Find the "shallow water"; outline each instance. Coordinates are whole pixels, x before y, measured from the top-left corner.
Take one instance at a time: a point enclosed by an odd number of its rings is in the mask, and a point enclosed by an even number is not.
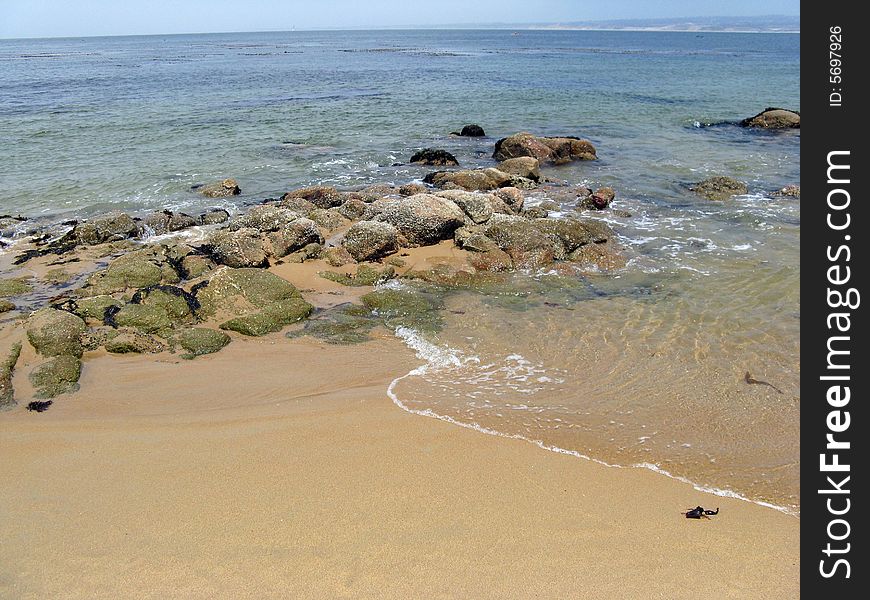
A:
[[[799,35],[522,31],[382,31],[282,33],[0,41],[0,211],[55,221],[117,208],[135,212],[164,207],[194,211],[217,204],[190,191],[193,185],[228,177],[238,178],[244,194],[219,202],[231,210],[312,182],[346,186],[420,179],[427,169],[399,164],[424,145],[446,148],[468,166],[490,165],[494,139],[521,130],[588,137],[596,144],[601,160],[547,169],[548,177],[616,188],[616,206],[632,217],[603,215],[617,231],[630,261],[618,274],[536,275],[537,285],[518,284],[516,294],[453,293],[447,297],[446,328],[429,340],[455,359],[398,381],[393,390],[405,405],[622,465],[648,463],[696,482],[794,509],[798,506],[800,200],[771,196],[771,191],[800,180],[800,133],[751,132],[728,124],[771,105],[799,109]],[[750,193],[722,204],[698,199],[685,185],[713,174],[731,175],[749,183]],[[447,134],[469,122],[481,123],[489,138],[456,138]],[[745,383],[745,372],[776,387]]]

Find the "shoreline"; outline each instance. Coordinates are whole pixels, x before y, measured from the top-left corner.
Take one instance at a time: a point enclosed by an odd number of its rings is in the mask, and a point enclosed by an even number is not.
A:
[[[510,440],[486,436],[398,411],[384,392],[389,382],[418,363],[396,339],[378,339],[364,358],[355,349],[299,340],[277,344],[262,338],[233,344],[220,353],[189,362],[101,356],[93,359],[82,389],[36,420],[23,410],[8,414],[0,447],[6,457],[2,478],[17,484],[2,486],[6,544],[17,549],[3,567],[4,591],[20,597],[112,597],[132,591],[169,597],[249,597],[281,593],[359,597],[419,597],[438,589],[444,597],[562,596],[581,593],[630,598],[658,592],[674,598],[696,596],[778,598],[797,594],[799,520],[746,502],[705,495],[682,483],[642,470],[612,469]],[[721,513],[709,521],[685,520],[679,511],[698,503],[721,506]]]

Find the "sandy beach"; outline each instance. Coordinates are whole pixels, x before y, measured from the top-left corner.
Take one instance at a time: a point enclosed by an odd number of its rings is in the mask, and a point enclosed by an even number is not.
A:
[[[0,496],[4,558],[0,563],[0,596],[11,598],[582,598],[797,598],[799,519],[746,502],[714,497],[645,470],[612,468],[542,450],[526,442],[494,437],[401,411],[384,393],[389,382],[420,362],[396,340],[386,338],[349,348],[271,336],[234,343],[220,353],[190,361],[96,356],[89,361],[80,392],[65,397],[42,416],[19,409],[4,415]],[[712,520],[686,520],[679,511],[698,504],[722,509]]]

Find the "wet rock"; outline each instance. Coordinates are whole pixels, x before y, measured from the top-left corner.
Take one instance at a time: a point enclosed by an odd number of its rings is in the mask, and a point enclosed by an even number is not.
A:
[[[142,218],[141,223],[143,227],[143,237],[148,234],[155,235],[165,235],[169,230],[169,220],[172,214],[170,211],[158,211],[149,214]]]
[[[184,350],[188,353],[184,358],[192,358],[203,355],[214,353],[219,351],[231,342],[231,337],[222,331],[205,328],[192,328],[183,330],[179,337],[179,343]]]
[[[211,278],[206,286],[197,289],[195,296],[200,305],[199,314],[209,316],[219,313],[241,314],[263,308],[271,304],[282,300],[301,297],[297,289],[292,284],[268,271],[260,269],[248,268],[237,269],[221,267]]]
[[[615,198],[615,191],[609,187],[604,187],[597,190],[589,196],[590,202],[590,208],[598,210],[602,210],[608,207]]]
[[[322,244],[324,239],[314,221],[303,217],[286,224],[283,228],[269,235],[269,241],[271,245],[271,254],[279,258],[286,256],[292,252],[297,251],[311,244]]]
[[[347,249],[343,246],[338,246],[336,247],[330,247],[324,250],[323,255],[324,260],[330,265],[334,267],[340,267],[349,264],[355,263],[356,261]]]
[[[229,220],[230,216],[229,212],[225,209],[215,208],[204,213],[199,216],[199,223],[203,225],[212,225],[224,223]]]
[[[568,255],[567,260],[582,265],[592,266],[599,270],[608,271],[623,268],[626,263],[626,258],[607,242],[584,245],[578,248]]]
[[[347,286],[373,286],[386,281],[395,277],[395,269],[391,266],[386,266],[381,268],[377,268],[370,265],[362,264],[357,267],[355,274],[341,273],[326,271],[320,272],[319,276],[325,279]]]
[[[439,331],[443,326],[443,319],[440,312],[443,307],[443,302],[439,296],[421,290],[408,287],[376,290],[361,297],[363,304],[375,313],[390,328],[404,327],[425,333]]]
[[[105,270],[95,273],[88,277],[85,287],[79,290],[79,295],[84,297],[110,294],[124,291],[129,288],[143,288],[163,283],[170,284],[180,282],[180,277],[173,267],[167,261],[162,249],[158,248],[143,248],[145,249],[130,252],[115,259]]]
[[[139,232],[139,227],[132,217],[122,212],[114,211],[102,216],[76,225],[71,233],[74,237],[76,245],[97,245],[111,241],[115,241],[136,236]]]
[[[398,251],[398,230],[394,225],[388,222],[360,221],[351,226],[342,240],[342,245],[356,261],[363,261],[374,260]]]
[[[285,227],[300,217],[297,213],[281,206],[267,204],[253,207],[247,213],[236,218],[229,224],[229,230],[236,231],[245,228],[252,228],[262,232],[272,232],[277,231]]]
[[[93,296],[71,300],[64,308],[80,317],[86,321],[96,321],[102,324],[105,319],[106,311],[111,307],[120,308],[125,303],[109,295],[97,295]]]
[[[442,149],[426,148],[417,152],[411,157],[410,162],[423,165],[442,166],[458,166],[459,164],[456,158],[450,153]]]
[[[515,213],[517,213],[521,211],[524,205],[524,195],[520,189],[513,187],[504,187],[494,192],[494,195],[501,200]]]
[[[17,403],[14,398],[14,389],[12,383],[12,376],[19,357],[22,346],[20,342],[13,343],[6,356],[0,362],[0,410],[6,409],[16,405]]]
[[[15,310],[16,306],[13,302],[5,299],[0,299],[0,314],[1,314]]]
[[[107,351],[114,354],[134,354],[157,353],[161,352],[166,349],[165,344],[150,336],[139,332],[132,331],[128,332],[122,332],[118,335],[106,341],[103,345]]]
[[[349,224],[349,220],[340,212],[341,206],[337,209],[315,209],[308,214],[308,218],[325,231],[330,232],[341,228]]]
[[[537,137],[530,133],[522,132],[497,141],[495,147],[493,158],[500,161],[521,157],[532,157],[538,159],[541,163],[548,162],[558,164],[579,160],[593,160],[597,158],[594,146],[587,140],[570,137]]]
[[[513,261],[508,253],[496,247],[483,252],[477,252],[469,258],[469,262],[473,267],[479,271],[490,272],[504,272],[513,269]]]
[[[412,245],[430,245],[445,239],[451,239],[455,230],[464,224],[466,214],[452,201],[429,194],[418,194],[384,205],[382,214],[378,215],[377,220],[392,224]]]
[[[482,127],[476,124],[469,124],[464,126],[463,126],[460,132],[453,132],[453,135],[457,135],[465,137],[482,137],[486,135]]]
[[[287,193],[282,198],[283,203],[291,199],[300,198],[309,201],[318,208],[330,208],[339,206],[344,202],[345,198],[336,188],[329,186],[314,186],[295,190]]]
[[[109,311],[108,315],[107,324],[120,327],[129,327],[145,333],[155,333],[167,331],[172,327],[172,320],[166,310],[160,306],[136,304],[127,304],[115,312]]]
[[[163,310],[174,324],[192,319],[195,311],[199,306],[198,302],[194,296],[182,288],[165,285],[161,285],[139,290],[133,295],[131,303],[157,307]]]
[[[299,297],[295,297],[272,303],[258,312],[241,316],[220,324],[220,329],[235,331],[244,335],[256,337],[279,331],[286,326],[306,318],[314,307]]]
[[[497,167],[500,171],[510,174],[515,175],[537,182],[540,180],[540,164],[537,158],[527,156],[507,159],[499,163]]]
[[[243,228],[235,231],[223,230],[214,232],[208,237],[204,248],[215,262],[235,268],[256,267],[268,266],[268,262],[263,238],[258,230],[253,228]]]
[[[403,185],[399,187],[398,193],[402,196],[412,196],[421,193],[426,193],[429,189],[424,185],[416,183],[409,183]]]
[[[353,221],[361,219],[368,206],[363,200],[352,198],[346,201],[340,206],[336,210],[345,218]]]
[[[775,196],[786,197],[800,198],[800,185],[788,185],[773,193]]]
[[[443,189],[463,189],[469,191],[487,191],[510,185],[516,182],[511,175],[494,168],[451,171],[439,171],[427,174],[423,181]]]
[[[36,390],[35,398],[53,398],[61,394],[76,392],[79,388],[78,382],[81,371],[81,362],[76,356],[68,355],[61,355],[45,362],[33,369],[29,376],[30,382]]]
[[[303,328],[286,333],[287,338],[296,338],[304,336],[311,336],[327,343],[344,345],[361,343],[370,340],[370,331],[379,324],[380,320],[373,317],[370,310],[363,306],[347,303],[323,311],[314,318],[307,320]]]
[[[230,178],[216,183],[208,184],[198,188],[199,193],[210,198],[219,198],[230,197],[241,194],[241,190],[236,180]]]
[[[540,230],[530,221],[520,220],[496,223],[487,227],[486,236],[493,240],[501,249],[508,253],[517,267],[524,268],[533,268],[551,263],[555,258],[555,252],[552,238]]]
[[[447,199],[453,202],[475,223],[482,223],[490,219],[493,213],[493,207],[488,195],[458,190],[445,190],[435,194],[436,196]]]
[[[746,184],[729,177],[723,176],[714,176],[700,182],[691,186],[690,190],[710,200],[726,200],[732,196],[747,193],[748,189]]]
[[[63,355],[81,357],[83,350],[80,337],[88,330],[86,324],[80,317],[68,312],[51,308],[44,308],[37,311],[27,320],[26,327],[27,336],[30,343],[42,356],[49,357]]]
[[[183,230],[197,225],[197,219],[185,213],[179,212],[173,212],[170,217],[168,225],[169,231],[172,232]]]
[[[32,290],[32,287],[25,278],[12,278],[8,279],[0,279],[0,298],[17,296],[28,293]]]
[[[215,269],[216,265],[211,259],[205,256],[196,254],[191,254],[182,258],[179,264],[179,270],[183,278],[189,280],[198,278]]]
[[[291,197],[281,201],[280,207],[296,213],[300,216],[303,216],[318,208],[315,204],[303,198],[295,197]]]
[[[771,129],[777,129],[800,128],[800,113],[786,109],[769,107],[760,113],[744,120],[740,122],[741,127]]]
[[[583,245],[592,243],[599,237],[600,229],[593,227],[588,228],[584,222],[577,219],[547,219],[536,220],[534,225],[539,230],[550,237],[552,241],[556,259],[563,260],[572,252]]]

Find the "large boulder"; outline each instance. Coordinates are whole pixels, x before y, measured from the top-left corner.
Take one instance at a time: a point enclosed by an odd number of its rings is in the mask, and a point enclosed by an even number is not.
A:
[[[507,253],[513,261],[515,266],[522,268],[534,268],[552,263],[556,257],[556,250],[552,237],[542,231],[531,221],[520,218],[513,219],[500,219],[486,228],[485,234],[497,244],[499,248]]]
[[[347,200],[340,206],[336,209],[341,215],[350,220],[357,220],[361,219],[368,206],[364,201],[356,198],[351,198]]]
[[[78,382],[81,371],[81,363],[78,357],[70,355],[60,355],[45,362],[33,369],[29,376],[30,381],[36,391],[35,398],[52,398],[61,394],[76,392],[79,388]]]
[[[713,176],[690,186],[690,190],[710,200],[715,200],[719,201],[728,199],[732,196],[747,193],[748,189],[746,184],[730,177],[724,176]]]
[[[167,259],[162,248],[150,247],[128,253],[112,261],[106,269],[95,273],[88,277],[86,285],[78,291],[80,296],[85,297],[110,294],[123,291],[129,288],[142,288],[160,284],[172,284],[180,281],[180,276]]]
[[[349,220],[340,212],[342,207],[330,209],[315,209],[306,216],[312,220],[315,224],[326,232],[331,232],[346,226],[349,224]]]
[[[431,194],[418,194],[385,204],[381,213],[377,216],[377,220],[389,223],[396,227],[411,245],[430,245],[452,237],[455,230],[464,224],[465,214],[454,202]]]
[[[229,197],[240,194],[241,190],[236,180],[229,178],[222,181],[201,186],[196,189],[203,195],[210,198],[220,198]]]
[[[607,240],[612,234],[608,226],[601,222],[588,220],[584,221],[577,219],[559,219],[543,218],[534,221],[534,226],[540,231],[550,237],[553,242],[555,257],[560,260],[566,259],[568,255],[581,246],[592,243],[600,243]]]
[[[232,232],[243,228],[252,228],[262,232],[271,232],[280,230],[289,223],[297,219],[300,216],[295,212],[283,207],[270,204],[266,204],[252,207],[247,213],[236,218],[231,221],[228,227]]]
[[[411,157],[410,162],[424,165],[441,166],[458,166],[458,160],[450,153],[442,149],[426,148],[417,152]]]
[[[240,316],[221,323],[220,329],[235,331],[244,335],[253,336],[259,336],[278,331],[288,325],[308,317],[314,307],[299,296],[275,302],[256,312]]]
[[[449,189],[463,189],[469,191],[487,191],[506,186],[512,185],[513,181],[511,175],[494,168],[451,171],[441,171],[430,173],[424,178],[424,182],[428,183],[440,188]]]
[[[235,268],[256,267],[268,266],[268,262],[263,237],[257,229],[245,227],[236,231],[220,230],[213,233],[208,237],[204,248],[215,262]]]
[[[315,222],[307,218],[297,218],[279,230],[270,234],[269,239],[272,254],[276,257],[283,257],[310,244],[322,244],[324,239]]]
[[[142,224],[148,229],[145,230],[154,235],[161,235],[172,232],[179,231],[199,224],[196,218],[184,213],[165,210],[146,215],[142,220]]]
[[[79,317],[69,312],[52,308],[43,308],[34,313],[27,321],[26,328],[27,336],[30,343],[40,355],[48,357],[65,355],[81,357],[83,352],[81,337],[88,330],[85,322]]]
[[[571,137],[537,137],[530,133],[522,132],[497,141],[495,147],[493,158],[502,161],[519,157],[532,157],[537,159],[541,162],[547,162],[559,164],[577,160],[593,160],[597,158],[594,146],[587,140]]]
[[[374,260],[398,251],[398,231],[395,226],[387,222],[365,221],[360,221],[351,226],[342,240],[342,244],[353,258],[358,261]]]
[[[489,195],[459,190],[447,190],[436,193],[437,196],[450,200],[462,209],[469,218],[475,223],[483,223],[490,219],[494,211],[492,202]]]
[[[497,167],[500,171],[510,174],[519,176],[536,182],[540,180],[540,163],[537,158],[525,156],[507,159],[499,163]]]
[[[79,224],[74,228],[73,233],[76,244],[85,245],[96,245],[111,241],[115,241],[136,236],[140,230],[134,219],[125,213],[118,211],[114,211],[104,215]]]
[[[248,313],[285,299],[301,297],[296,287],[282,278],[266,270],[253,268],[242,268],[238,269],[223,267],[215,272],[206,286],[198,288],[195,296],[200,306],[198,310],[199,314],[206,316],[217,314],[241,314]]]
[[[336,188],[329,186],[313,186],[296,190],[286,193],[282,198],[282,202],[287,202],[293,199],[302,199],[310,202],[319,208],[330,208],[338,206],[342,204],[345,198]]]
[[[777,129],[800,128],[800,112],[785,109],[769,107],[755,116],[742,120],[739,124],[744,127],[768,129]]]

